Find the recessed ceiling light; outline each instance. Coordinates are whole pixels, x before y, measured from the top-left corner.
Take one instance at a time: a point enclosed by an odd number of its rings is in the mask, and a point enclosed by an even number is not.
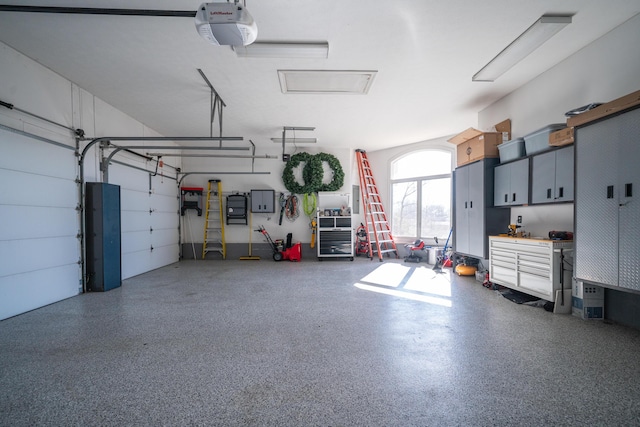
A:
[[[238,57],[263,58],[327,58],[329,49],[328,42],[274,42],[264,41],[262,42],[255,42],[246,46],[233,46],[232,48]]]
[[[282,92],[286,94],[367,94],[378,71],[333,70],[278,70],[279,79]]]
[[[472,77],[472,81],[492,82],[543,44],[572,21],[572,17],[568,15],[544,15],[504,49],[486,65]]]

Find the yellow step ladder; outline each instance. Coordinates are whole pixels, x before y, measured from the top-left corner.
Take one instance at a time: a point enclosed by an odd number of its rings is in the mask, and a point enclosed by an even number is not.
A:
[[[213,179],[208,181],[207,195],[205,207],[204,235],[203,242],[202,259],[205,259],[207,253],[212,252],[218,252],[222,255],[222,259],[226,259],[226,249],[223,214],[222,187],[222,181],[217,179]]]
[[[392,235],[390,225],[384,210],[381,198],[379,194],[365,150],[358,149],[356,152],[359,174],[361,195],[364,208],[365,224],[369,238],[369,258],[373,259],[373,254],[376,253],[381,263],[383,255],[390,256],[388,255],[393,254],[395,258],[399,257],[396,245]]]

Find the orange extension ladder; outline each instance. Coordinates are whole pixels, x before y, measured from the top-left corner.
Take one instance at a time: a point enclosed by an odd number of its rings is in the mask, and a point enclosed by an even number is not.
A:
[[[365,225],[369,238],[369,258],[373,259],[373,254],[376,253],[381,263],[385,253],[388,257],[390,253],[395,253],[395,258],[399,258],[398,253],[384,209],[365,150],[357,149],[356,156],[358,164],[361,196],[364,208]]]

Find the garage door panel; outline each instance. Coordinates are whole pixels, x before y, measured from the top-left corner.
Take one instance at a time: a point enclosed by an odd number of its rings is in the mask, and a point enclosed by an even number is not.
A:
[[[62,207],[77,207],[78,189],[77,185],[74,181],[60,178],[42,175],[37,175],[16,171],[12,171],[4,169],[0,169],[0,193],[2,196],[1,203],[9,205],[41,206]]]
[[[154,268],[151,262],[151,254],[149,250],[136,252],[128,254],[125,258],[123,255],[122,266],[122,278],[124,279],[144,273]]]
[[[112,164],[109,169],[109,182],[113,184],[120,185],[123,189],[134,190],[138,192],[142,192],[148,195],[149,191],[149,174],[146,172],[120,165]],[[144,165],[134,165],[137,167],[141,167]]]
[[[0,205],[0,235],[3,240],[13,240],[68,236],[77,234],[79,230],[78,212],[74,209],[68,208],[30,207],[11,205]],[[18,224],[26,224],[29,226],[15,226]]]
[[[77,177],[77,170],[74,151],[58,147],[44,142],[31,139],[24,136],[0,130],[0,153],[4,153],[0,157],[0,169],[6,169],[73,180]],[[61,165],[68,165],[68,167],[61,167]]]
[[[175,244],[177,244],[177,239],[178,235],[177,230],[158,230],[154,229],[151,238],[151,244],[153,245],[154,249],[159,246],[165,246]]]
[[[80,257],[79,252],[79,244],[77,238],[75,236],[52,238],[0,241],[0,258],[3,261],[0,265],[0,277],[57,267],[65,265],[74,264],[77,268]]]
[[[121,236],[122,254],[123,260],[125,256],[134,252],[143,251],[150,251],[151,241],[149,230],[145,231],[124,233]]]
[[[151,215],[150,222],[154,229],[171,229],[175,228],[177,229],[179,221],[179,215],[175,212],[169,212],[171,213],[163,212],[156,212]]]
[[[80,274],[77,264],[56,267],[44,270],[33,271],[16,275],[0,277],[0,295],[2,295],[2,302],[0,306],[0,320],[20,314],[79,294],[80,282]]]
[[[175,180],[167,178],[163,178],[160,176],[153,176],[152,179],[152,183],[153,193],[156,195],[170,196],[174,198],[174,200],[177,198],[178,192],[177,182]]]
[[[179,209],[179,201],[175,195],[171,196],[153,194],[151,197],[151,207],[157,211],[162,212],[171,212],[176,213]]]
[[[175,245],[165,246],[154,249],[151,260],[151,269],[159,268],[179,261],[179,248],[177,244]]]
[[[128,190],[121,187],[121,209],[129,211],[140,211],[149,213],[150,207],[150,200],[148,194],[135,191]]]
[[[132,211],[121,211],[121,229],[122,233],[145,231],[149,232],[150,222],[150,216],[148,212]]]

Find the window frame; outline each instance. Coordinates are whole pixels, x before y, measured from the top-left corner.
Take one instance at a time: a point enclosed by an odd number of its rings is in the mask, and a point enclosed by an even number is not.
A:
[[[416,204],[417,208],[415,225],[414,236],[397,236],[393,233],[394,239],[403,243],[412,242],[417,239],[433,239],[434,236],[421,236],[422,224],[422,186],[424,181],[443,179],[450,178],[450,191],[449,222],[451,229],[453,222],[453,176],[455,156],[455,150],[442,147],[431,147],[429,148],[421,148],[406,152],[399,155],[390,160],[389,167],[389,190],[391,210],[391,230],[394,230],[396,221],[394,214],[394,185],[397,184],[415,182],[416,188]],[[393,172],[395,163],[408,156],[413,155],[419,152],[429,152],[436,151],[448,153],[450,156],[450,172],[445,174],[429,175],[423,175],[407,178],[393,179],[391,176]],[[448,236],[436,236],[445,238]]]

